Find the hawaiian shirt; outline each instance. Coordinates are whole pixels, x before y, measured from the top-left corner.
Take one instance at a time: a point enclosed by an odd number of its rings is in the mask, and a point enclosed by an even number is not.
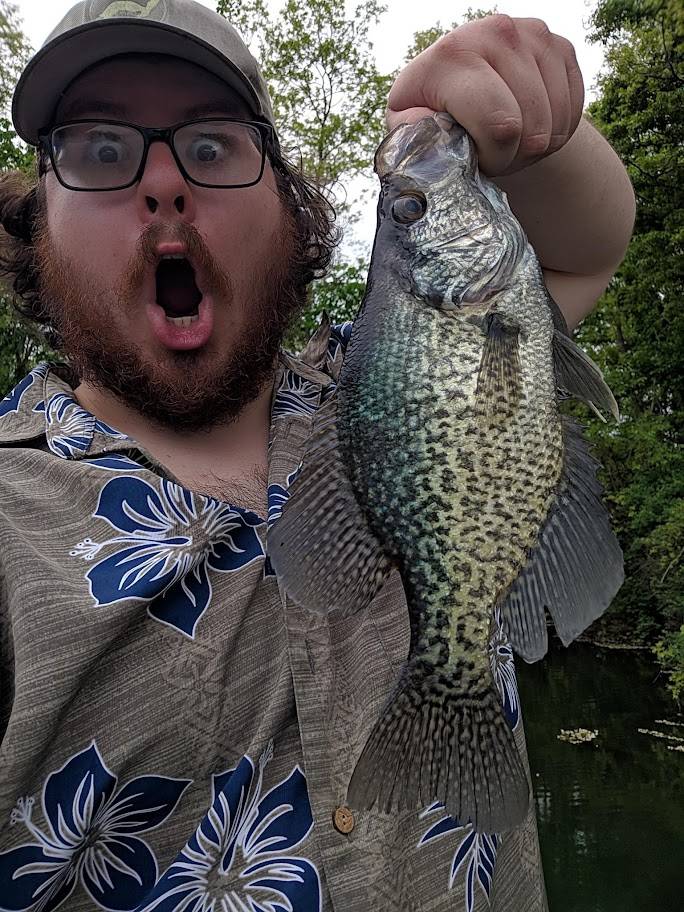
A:
[[[517,832],[483,834],[448,816],[441,805],[390,814],[344,807],[346,790],[354,764],[409,651],[408,610],[398,574],[391,576],[368,610],[344,619],[315,617],[283,595],[265,552],[266,530],[278,518],[303,455],[315,411],[331,395],[351,324],[333,328],[326,360],[318,372],[284,353],[274,387],[269,452],[268,513],[264,516],[185,488],[137,443],[83,409],[72,392],[76,381],[57,365],[41,364],[0,403],[0,911],[27,912],[114,910],[118,912],[439,912],[544,912],[546,903],[534,812]],[[511,649],[499,633],[490,644],[493,671],[523,758],[525,747]]]

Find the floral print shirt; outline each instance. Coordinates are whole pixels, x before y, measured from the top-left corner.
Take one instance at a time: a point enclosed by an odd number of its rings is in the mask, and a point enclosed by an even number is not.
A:
[[[506,834],[477,834],[435,804],[418,812],[378,813],[344,808],[346,788],[355,762],[409,649],[407,608],[398,575],[392,576],[367,611],[346,619],[315,617],[284,597],[265,552],[265,531],[279,516],[303,454],[314,412],[331,393],[351,324],[333,327],[323,374],[286,355],[279,367],[272,404],[267,517],[186,489],[132,440],[79,407],[66,374],[52,365],[39,365],[0,404],[0,911],[25,912],[116,910],[120,912],[340,912],[399,910],[403,912],[540,912],[547,908],[533,810],[521,830]],[[493,671],[524,757],[524,744],[511,650],[499,634],[490,644]]]

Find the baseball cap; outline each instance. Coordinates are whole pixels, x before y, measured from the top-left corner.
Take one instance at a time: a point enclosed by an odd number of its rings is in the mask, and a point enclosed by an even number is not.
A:
[[[72,7],[24,69],[13,96],[12,117],[16,133],[29,144],[38,145],[38,132],[50,125],[60,98],[73,80],[91,66],[113,56],[131,53],[167,54],[197,64],[221,79],[237,92],[254,116],[265,121],[275,128],[271,102],[265,82],[254,59],[237,31],[220,15],[193,0],[83,0]]]

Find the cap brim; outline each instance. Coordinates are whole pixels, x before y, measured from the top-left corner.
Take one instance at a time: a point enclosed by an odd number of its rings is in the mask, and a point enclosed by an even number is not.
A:
[[[73,80],[87,68],[108,58],[122,54],[139,53],[167,54],[201,66],[228,84],[243,100],[257,117],[264,117],[265,113],[254,90],[239,68],[214,48],[199,38],[167,24],[147,19],[143,22],[136,20],[104,20],[82,25],[56,38],[36,53],[25,69],[16,87],[12,105],[12,117],[16,132],[28,144],[37,145],[40,131],[50,125],[61,96]]]

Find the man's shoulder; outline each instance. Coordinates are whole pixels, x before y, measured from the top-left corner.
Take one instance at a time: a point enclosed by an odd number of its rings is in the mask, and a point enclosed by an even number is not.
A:
[[[45,431],[45,384],[50,372],[50,364],[42,363],[32,370],[14,386],[0,402],[0,446],[16,444],[39,437]]]

